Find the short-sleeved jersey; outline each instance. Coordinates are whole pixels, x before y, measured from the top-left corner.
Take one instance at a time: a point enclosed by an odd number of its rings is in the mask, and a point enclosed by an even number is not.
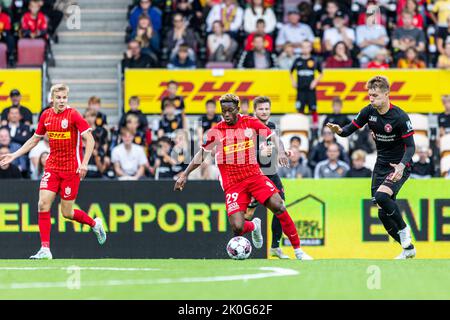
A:
[[[219,122],[216,126],[208,131],[206,141],[201,147],[206,151],[212,151],[215,147],[215,157],[221,176],[220,178],[223,189],[226,190],[231,186],[235,185],[248,178],[263,174],[257,161],[256,152],[257,136],[261,136],[267,138],[272,134],[271,130],[255,117],[240,115],[239,113],[237,122],[231,126],[224,121]]]
[[[181,115],[175,115],[175,116],[172,120],[166,119],[168,118],[164,115],[161,119],[159,125],[159,129],[163,130],[165,134],[174,132],[175,130],[184,128],[183,127],[183,121]]]
[[[86,132],[91,130],[90,126],[77,110],[68,106],[62,113],[55,113],[54,109],[50,108],[44,111],[40,119],[36,130],[35,135],[42,137],[47,133],[49,140],[50,150],[50,154],[46,164],[46,169],[58,172],[71,172],[75,173],[78,168],[81,164],[82,158],[82,141],[81,136]]]
[[[391,104],[388,112],[382,115],[376,109],[370,105],[364,107],[352,122],[357,128],[362,128],[366,123],[374,134],[377,151],[377,163],[389,166],[389,163],[399,163],[404,155],[405,149],[405,144],[403,139],[414,134],[413,127],[408,115],[398,107]]]
[[[205,132],[213,127],[218,123],[223,120],[222,119],[220,115],[214,115],[214,117],[212,119],[208,119],[207,115],[202,115],[199,119],[200,123],[201,121],[201,126],[204,132]]]
[[[290,70],[291,74],[295,69],[297,76],[297,90],[307,89],[309,90],[311,82],[314,80],[314,74],[316,69],[320,73],[322,73],[322,67],[321,63],[317,57],[313,56],[306,59],[302,57],[297,58],[294,62]]]

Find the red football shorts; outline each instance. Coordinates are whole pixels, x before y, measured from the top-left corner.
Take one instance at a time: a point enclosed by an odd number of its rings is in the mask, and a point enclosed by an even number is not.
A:
[[[80,182],[80,178],[78,174],[70,172],[56,172],[49,170],[45,170],[41,179],[40,186],[40,190],[48,190],[57,193],[59,192],[60,196],[62,200],[75,200],[77,196]]]
[[[263,204],[274,194],[279,192],[279,191],[270,179],[263,175],[260,175],[251,177],[244,180],[238,184],[233,185],[226,190],[225,189],[226,207],[228,216],[229,216],[237,212],[246,212],[248,206],[251,201],[252,195],[259,203]]]

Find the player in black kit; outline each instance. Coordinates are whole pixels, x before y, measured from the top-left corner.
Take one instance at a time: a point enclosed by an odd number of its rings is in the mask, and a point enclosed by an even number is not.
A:
[[[342,128],[338,125],[330,123],[326,124],[332,131],[343,137],[347,137],[367,124],[374,135],[377,151],[377,159],[372,177],[372,198],[379,208],[379,217],[389,235],[402,245],[403,251],[396,259],[414,258],[416,253],[412,241],[409,227],[404,221],[395,199],[399,191],[410,175],[411,169],[411,159],[415,152],[415,145],[413,136],[414,132],[410,119],[404,111],[390,103],[389,96],[389,83],[386,77],[376,76],[367,82],[368,93],[370,104],[362,109],[352,122]]]
[[[284,149],[283,143],[279,140],[278,147],[264,141],[260,141],[258,135],[257,148],[257,159],[262,171],[274,184],[279,191],[280,189],[280,195],[284,202],[285,199],[284,188],[277,172],[277,163],[288,166],[287,158],[282,161],[282,153],[288,156],[290,152]],[[269,121],[271,113],[271,102],[269,98],[264,96],[259,96],[253,100],[254,116],[257,118],[272,130],[276,130],[276,125],[272,122]],[[270,254],[281,259],[289,259],[289,256],[283,253],[280,247],[280,242],[283,232],[279,220],[274,218],[271,225],[272,231],[272,241]],[[258,202],[254,199],[249,205],[245,217],[247,220],[251,220],[258,204]],[[313,259],[308,256],[308,260]]]
[[[297,90],[296,108],[299,113],[304,113],[306,104],[308,105],[309,111],[312,115],[313,128],[315,128],[317,133],[318,124],[317,103],[316,90],[317,85],[323,76],[321,62],[317,57],[312,55],[312,43],[308,41],[304,41],[301,45],[301,56],[295,60],[290,70],[290,75],[293,88]],[[315,76],[315,70],[319,73],[318,77]],[[296,79],[294,76],[293,71],[296,70]]]

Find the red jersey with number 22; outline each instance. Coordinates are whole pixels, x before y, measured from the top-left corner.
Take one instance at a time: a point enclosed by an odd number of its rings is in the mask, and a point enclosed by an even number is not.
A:
[[[35,135],[39,136],[43,136],[47,133],[49,140],[50,150],[50,154],[45,166],[46,170],[51,170],[57,172],[71,172],[75,173],[78,168],[81,164],[82,158],[82,142],[81,135],[91,129],[89,125],[77,110],[68,106],[62,113],[55,113],[54,109],[50,108],[44,111],[41,115]]]
[[[215,153],[216,163],[220,171],[222,187],[226,191],[229,187],[240,183],[245,179],[263,174],[257,161],[256,152],[257,135],[268,138],[273,132],[258,119],[254,117],[238,114],[238,120],[233,126],[227,125],[225,121],[221,121],[213,128],[207,132],[206,142],[201,147],[206,151],[211,151],[215,148]]]

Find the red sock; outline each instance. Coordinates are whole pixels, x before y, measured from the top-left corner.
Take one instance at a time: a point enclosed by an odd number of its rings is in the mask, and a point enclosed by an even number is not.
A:
[[[50,212],[48,211],[46,212],[39,212],[38,215],[38,222],[40,233],[41,242],[41,246],[44,247],[49,248],[50,242],[51,221]]]
[[[241,234],[240,234],[241,236],[245,234],[254,230],[255,228],[255,226],[253,222],[251,221],[245,221],[243,230]]]
[[[95,222],[88,214],[83,211],[78,209],[74,209],[73,220],[74,220],[82,224],[86,224],[92,227],[94,227],[96,223]]]
[[[318,113],[315,111],[313,111],[312,114],[312,118],[313,128],[318,128],[318,124],[319,120]]]
[[[279,219],[279,220],[281,224],[283,232],[289,239],[294,249],[300,248],[300,239],[298,235],[296,227],[293,221],[287,211],[286,211],[281,214],[275,216]]]

